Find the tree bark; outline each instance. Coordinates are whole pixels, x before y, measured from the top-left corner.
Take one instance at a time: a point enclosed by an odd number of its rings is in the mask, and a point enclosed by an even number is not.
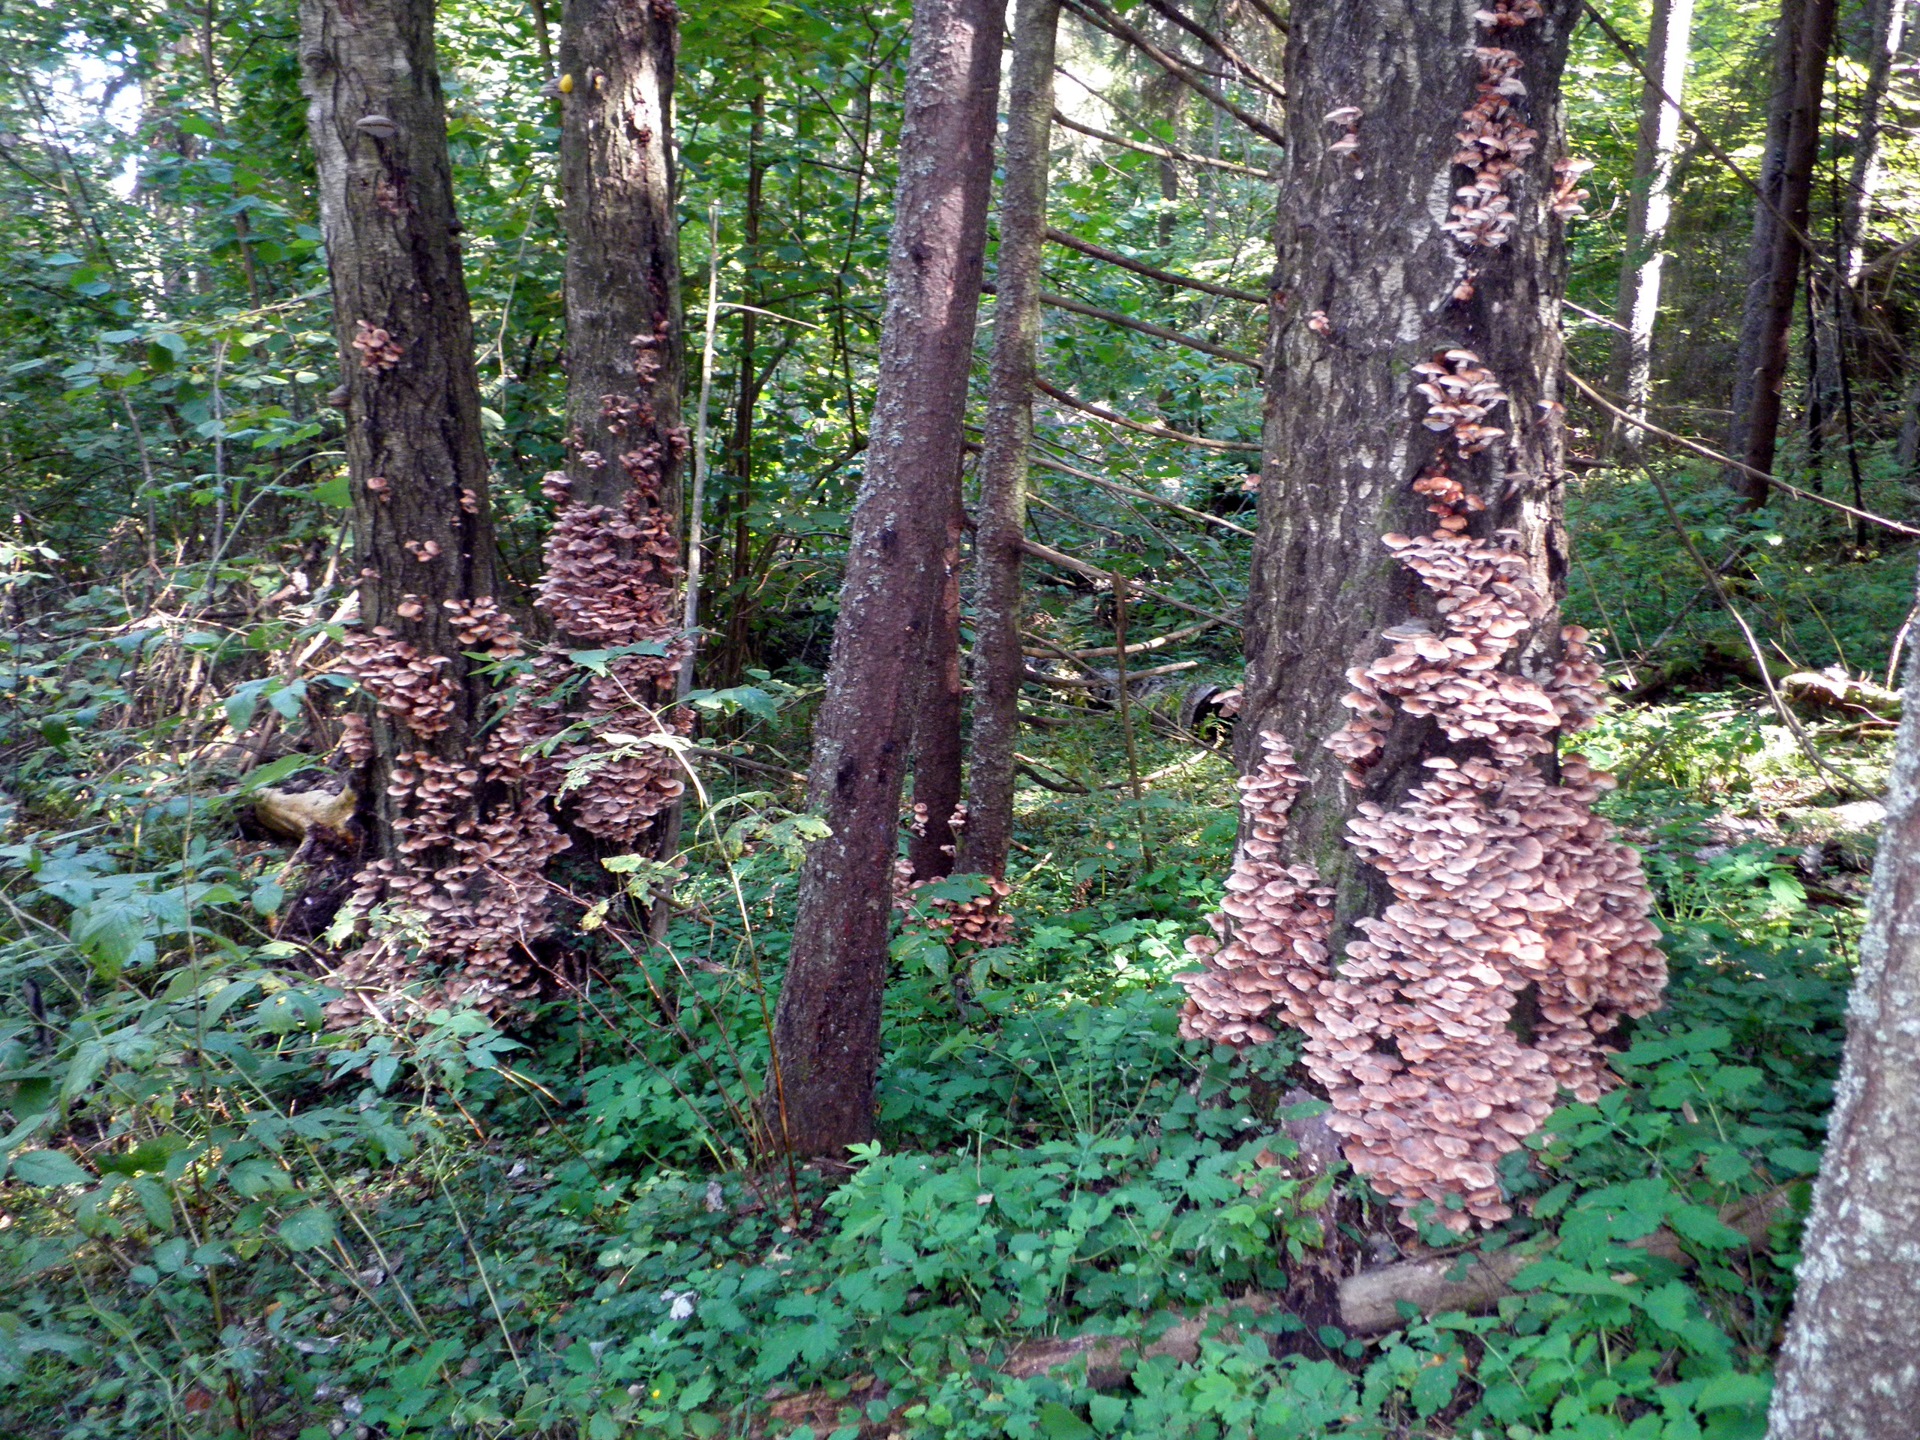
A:
[[[1882,172],[1884,112],[1893,67],[1905,37],[1908,0],[1869,0],[1868,12],[1870,55],[1868,76],[1856,120],[1848,185],[1840,211],[1841,270],[1850,285],[1856,280],[1861,269],[1866,228]]]
[[[1781,1354],[1768,1434],[1779,1440],[1820,1440],[1910,1434],[1920,1405],[1920,1147],[1913,1136],[1912,1115],[1920,1100],[1920,1050],[1912,1041],[1920,1019],[1920,665],[1909,663],[1891,778],[1886,825],[1880,843],[1849,1013],[1848,1038],[1828,1129],[1828,1139],[1802,1242],[1794,1308]]]
[[[1614,336],[1612,385],[1633,415],[1645,416],[1650,398],[1652,343],[1659,308],[1666,231],[1673,209],[1672,185],[1690,44],[1693,0],[1655,0],[1646,58],[1647,70],[1654,83],[1643,85],[1636,155],[1617,308],[1618,323],[1624,328]],[[1638,456],[1642,433],[1615,421],[1609,437],[1614,447],[1631,459]]]
[[[1766,203],[1756,204],[1741,333],[1736,358],[1729,451],[1751,469],[1770,474],[1775,457],[1803,247],[1797,235],[1808,234],[1811,187],[1819,148],[1822,93],[1835,16],[1835,0],[1783,0],[1767,139],[1759,184]],[[1766,504],[1768,483],[1737,471],[1728,478],[1752,509]]]
[[[830,1156],[871,1137],[900,792],[929,634],[941,593],[948,495],[962,459],[965,409],[991,180],[1003,6],[1000,0],[922,0],[914,6],[877,389],[865,477],[855,509],[825,699],[816,720],[809,806],[832,830],[810,850],[802,872],[791,953],[773,1025],[781,1098],[769,1130],[795,1152]]]
[[[464,763],[487,715],[492,686],[466,657],[445,602],[492,597],[500,579],[491,521],[469,302],[463,278],[430,0],[301,0],[301,57],[346,398],[346,437],[356,554],[360,560],[362,633],[409,647],[453,684],[452,705],[443,728],[430,736],[413,733],[383,707],[371,717],[372,759],[362,789],[372,850],[381,857],[394,853],[396,800],[390,782],[396,753],[405,748]]]
[[[678,441],[683,366],[671,106],[675,72],[676,18],[671,4],[629,4],[619,0],[565,0],[559,66],[573,84],[563,98],[561,164],[567,246],[566,289],[568,383],[566,413],[568,495],[574,503],[618,507],[634,485],[620,455],[658,446],[659,504],[676,513],[684,439]]]
[[[914,881],[930,880],[954,873],[958,835],[953,820],[962,798],[962,735],[963,691],[960,657],[961,605],[960,542],[963,531],[963,509],[957,474],[949,499],[940,601],[928,640],[922,696],[916,710],[912,758],[914,823],[908,841],[908,857]]]
[[[1022,665],[1020,631],[1028,463],[1041,311],[1039,297],[1046,217],[1058,0],[1022,0],[1015,21],[999,224],[993,342],[984,428],[975,550],[973,700],[968,779],[968,822],[961,840],[960,869],[1003,878],[1011,845]]]
[[[1362,799],[1389,805],[1419,776],[1430,736],[1397,737],[1359,791],[1344,782],[1344,764],[1320,743],[1347,723],[1348,668],[1379,654],[1381,629],[1413,617],[1419,588],[1381,543],[1384,532],[1425,533],[1433,521],[1410,485],[1444,440],[1423,426],[1408,367],[1458,346],[1471,350],[1497,376],[1509,399],[1490,421],[1509,432],[1482,454],[1455,464],[1454,475],[1488,502],[1471,534],[1509,529],[1543,595],[1562,594],[1567,552],[1562,517],[1561,337],[1555,322],[1566,283],[1562,226],[1547,204],[1562,138],[1558,83],[1578,5],[1564,1],[1499,40],[1523,58],[1527,124],[1541,132],[1511,191],[1517,219],[1507,244],[1467,255],[1437,222],[1466,172],[1454,165],[1463,102],[1475,95],[1477,30],[1472,0],[1388,0],[1360,7],[1333,0],[1295,0],[1287,64],[1290,140],[1283,169],[1259,518],[1245,628],[1248,671],[1235,751],[1243,774],[1258,764],[1260,732],[1279,731],[1308,780],[1290,815],[1288,863],[1311,863],[1337,894],[1335,954],[1351,921],[1386,901],[1384,885],[1345,842],[1347,822]],[[1350,157],[1329,149],[1340,133],[1322,117],[1355,105],[1360,146]],[[1555,627],[1548,616],[1529,651],[1550,643]],[[1470,276],[1471,298],[1456,298]]]

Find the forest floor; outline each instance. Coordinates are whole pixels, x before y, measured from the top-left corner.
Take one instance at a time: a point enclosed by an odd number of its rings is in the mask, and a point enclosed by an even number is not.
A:
[[[1332,1323],[1339,1278],[1456,1243],[1437,1227],[1418,1234],[1308,1143],[1317,1104],[1296,1089],[1290,1039],[1239,1057],[1177,1038],[1183,944],[1219,896],[1236,824],[1230,763],[1175,737],[1143,735],[1144,799],[1073,778],[1125,776],[1112,714],[1063,708],[1032,743],[1059,790],[1025,790],[1009,944],[967,951],[909,922],[888,988],[878,1141],[832,1169],[757,1161],[753,1125],[803,830],[789,789],[746,789],[714,773],[666,944],[648,950],[618,906],[571,939],[592,960],[573,989],[509,1032],[472,1013],[436,1011],[415,1027],[325,1025],[326,989],[268,923],[283,902],[286,849],[235,829],[248,782],[209,758],[168,761],[85,728],[126,700],[121,639],[99,592],[69,603],[65,629],[13,658],[58,679],[65,710],[38,719],[44,744],[7,782],[20,810],[0,857],[7,983],[42,1008],[0,1022],[12,1170],[0,1195],[0,1432],[27,1440],[106,1437],[619,1436],[1255,1436],[1758,1437],[1836,1057],[1891,728],[1880,716],[1808,712],[1804,725],[1848,786],[1811,767],[1757,689],[1715,679],[1615,707],[1582,748],[1624,778],[1607,811],[1645,853],[1673,972],[1668,1007],[1636,1025],[1602,1101],[1564,1106],[1501,1171],[1517,1213],[1481,1250],[1538,1241],[1537,1256],[1491,1313],[1420,1315],[1385,1333],[1351,1337]],[[754,756],[794,766],[806,752],[800,707],[749,728]],[[1784,1187],[1790,1204],[1759,1243],[1722,1223],[1723,1206]],[[1143,1353],[1074,1352],[1078,1335],[1140,1337]]]

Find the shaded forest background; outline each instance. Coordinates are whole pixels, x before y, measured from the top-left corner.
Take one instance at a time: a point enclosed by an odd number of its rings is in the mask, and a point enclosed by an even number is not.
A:
[[[1449,1251],[1444,1228],[1414,1236],[1345,1168],[1302,1160],[1314,1132],[1289,1041],[1238,1055],[1177,1037],[1183,943],[1219,899],[1237,829],[1230,734],[1256,510],[1276,207],[1273,145],[1086,17],[1120,18],[1274,125],[1284,37],[1265,3],[1192,9],[1246,61],[1237,69],[1154,5],[1063,14],[1055,78],[1046,256],[1028,537],[1072,564],[1029,564],[1008,925],[953,927],[990,887],[962,875],[905,895],[889,968],[876,1141],[843,1163],[769,1162],[760,1115],[802,855],[820,833],[802,794],[874,406],[910,18],[907,5],[708,5],[681,14],[674,96],[687,427],[705,436],[689,783],[676,850],[582,847],[557,862],[539,1002],[511,1014],[452,1005],[343,1022],[324,962],[346,936],[298,913],[315,877],[288,860],[328,798],[352,682],[339,666],[356,599],[341,387],[293,5],[158,7],[81,0],[0,14],[0,827],[0,1074],[12,1162],[0,1224],[0,1417],[20,1436],[643,1435],[1758,1435],[1840,1041],[1913,600],[1911,536],[1776,491],[1761,505],[1711,461],[1650,431],[1634,449],[1600,406],[1570,402],[1572,562],[1563,614],[1597,636],[1615,701],[1584,748],[1623,782],[1606,807],[1644,854],[1674,975],[1668,1009],[1637,1024],[1604,1099],[1565,1106],[1500,1178],[1521,1211],[1491,1248],[1558,1232],[1561,1246],[1495,1314],[1417,1314],[1371,1334],[1339,1324],[1337,1281],[1361,1268]],[[568,448],[559,14],[446,0],[436,30],[505,605],[545,641],[533,604]],[[1796,279],[1778,477],[1907,526],[1920,523],[1920,302],[1908,248],[1920,243],[1920,68],[1900,52],[1871,143],[1862,126],[1887,1],[1838,7],[1806,231],[1823,258]],[[1739,456],[1734,375],[1761,172],[1782,7],[1730,0],[1696,10],[1652,358],[1651,423]],[[1561,96],[1587,212],[1569,231],[1567,366],[1612,397],[1640,112],[1647,6],[1611,2],[1575,28]],[[967,440],[980,440],[997,301],[990,233]],[[1124,1365],[1104,1351],[1049,1352],[1081,1333],[1144,1338]],[[1746,1234],[1726,1217],[1757,1196],[1786,1197]],[[1131,684],[1112,671],[1113,648],[1147,640]]]

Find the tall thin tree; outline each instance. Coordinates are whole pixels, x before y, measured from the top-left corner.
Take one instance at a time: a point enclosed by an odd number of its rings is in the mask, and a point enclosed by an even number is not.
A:
[[[1026,530],[1026,494],[1037,344],[1041,328],[1041,261],[1046,241],[1048,176],[1059,0],[1021,0],[1015,20],[1000,207],[994,316],[975,545],[973,699],[968,768],[968,821],[959,845],[961,870],[1003,877],[1011,847],[1019,693],[1022,682],[1022,546]]]
[[[1612,383],[1630,413],[1644,418],[1651,396],[1652,346],[1660,299],[1666,235],[1673,208],[1672,188],[1691,35],[1693,0],[1655,0],[1645,61],[1650,82],[1643,85],[1639,126],[1616,314],[1621,329],[1614,334]],[[1615,421],[1609,440],[1627,455],[1637,454],[1642,432]]]
[[[443,714],[409,716],[385,704],[371,715],[371,760],[362,795],[375,852],[393,854],[398,799],[390,779],[401,750],[464,762],[486,717],[492,687],[470,660],[447,604],[494,597],[500,577],[492,527],[469,303],[463,277],[430,0],[301,0],[301,57],[339,349],[363,632],[449,690]]]
[[[825,698],[817,718],[809,787],[810,806],[832,830],[811,849],[803,869],[789,964],[774,1020],[780,1114],[769,1117],[776,1138],[800,1153],[831,1155],[871,1137],[890,917],[890,875],[896,847],[902,781],[928,636],[942,592],[948,497],[961,460],[965,403],[983,261],[1001,47],[1003,0],[922,0],[914,6],[877,389],[864,479],[855,510]]]
[[[1771,474],[1775,458],[1789,355],[1790,335],[1809,229],[1811,187],[1821,134],[1821,103],[1835,20],[1836,0],[1782,0],[1766,141],[1748,257],[1747,286],[1735,365],[1729,452],[1748,468],[1728,477],[1752,508],[1765,504],[1770,487],[1748,471]]]

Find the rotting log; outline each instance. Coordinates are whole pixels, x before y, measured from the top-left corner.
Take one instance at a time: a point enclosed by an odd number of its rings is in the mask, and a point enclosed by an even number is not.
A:
[[[1551,1239],[1489,1254],[1473,1250],[1400,1263],[1363,1272],[1341,1282],[1338,1292],[1339,1324],[1349,1332],[1367,1334],[1393,1329],[1405,1323],[1400,1306],[1409,1304],[1422,1316],[1458,1311],[1469,1313],[1485,1310],[1513,1291],[1516,1276],[1551,1252]],[[1722,1206],[1717,1217],[1753,1245],[1762,1242],[1773,1224],[1791,1210],[1791,1186],[1782,1186]],[[1627,1245],[1682,1265],[1690,1259],[1674,1233],[1664,1228]]]

